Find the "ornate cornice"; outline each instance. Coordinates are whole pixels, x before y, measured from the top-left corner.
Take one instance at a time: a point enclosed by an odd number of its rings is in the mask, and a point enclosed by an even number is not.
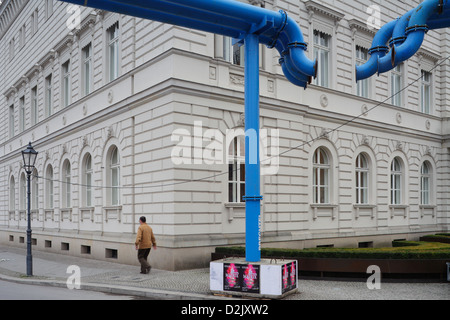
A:
[[[310,14],[314,13],[318,13],[327,16],[336,22],[339,22],[345,15],[337,11],[323,5],[311,0],[307,1],[305,4],[307,10]]]
[[[4,0],[0,6],[0,40],[1,40],[15,20],[20,13],[29,1],[30,0]]]

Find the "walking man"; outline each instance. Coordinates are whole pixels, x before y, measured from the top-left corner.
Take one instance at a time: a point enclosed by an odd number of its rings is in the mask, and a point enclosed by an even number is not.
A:
[[[138,250],[138,259],[141,265],[141,274],[146,274],[150,272],[151,266],[147,260],[149,254],[152,247],[156,250],[157,249],[156,242],[153,232],[150,226],[147,225],[145,216],[141,216],[139,220],[140,225],[138,229],[135,244],[136,250]]]

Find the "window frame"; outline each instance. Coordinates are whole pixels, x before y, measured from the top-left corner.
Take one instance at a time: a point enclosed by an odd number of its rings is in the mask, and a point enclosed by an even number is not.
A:
[[[393,105],[398,107],[402,107],[404,102],[404,98],[402,88],[403,90],[404,72],[405,67],[404,63],[400,63],[391,70],[390,81],[391,103]]]
[[[431,114],[432,92],[433,75],[432,72],[429,72],[425,70],[421,69],[420,72],[421,72],[420,91],[420,102],[421,112],[429,115]],[[429,92],[428,93],[427,99],[425,96],[425,91]],[[425,80],[425,76],[429,76],[429,80]]]
[[[243,203],[245,202],[243,198],[245,195],[245,138],[241,135],[237,135],[239,136],[235,136],[228,147],[228,180],[227,178],[228,202],[231,203]]]
[[[114,206],[121,206],[120,182],[121,181],[120,176],[120,153],[118,147],[114,144],[110,149],[108,157],[108,172],[109,182],[108,187],[110,188],[109,197],[109,205]],[[113,162],[114,156],[116,153],[117,162]]]
[[[397,156],[392,159],[390,166],[390,205],[403,205],[404,182],[403,181],[405,172],[404,171],[404,165],[402,159]]]
[[[331,172],[331,156],[329,152],[324,147],[320,146],[314,150],[312,158],[312,202],[314,204],[331,204],[330,182],[332,181]],[[321,158],[324,159],[323,163],[317,162],[317,158],[320,161]],[[323,184],[319,184],[323,176]],[[323,198],[321,196],[323,190]],[[319,156],[322,155],[322,157]]]
[[[313,33],[313,56],[316,61],[317,58],[318,64],[317,77],[313,79],[313,84],[327,88],[330,88],[331,78],[331,63],[332,41],[332,36],[324,32],[314,28]],[[324,39],[328,42],[326,44],[320,43],[320,39]],[[322,60],[323,55],[327,56]],[[321,33],[324,37],[322,38],[320,37]],[[318,34],[316,37],[316,33]],[[319,40],[318,42],[315,40]]]
[[[431,164],[428,160],[424,160],[420,168],[420,205],[432,205],[432,200],[431,193],[432,195],[433,177],[433,168]],[[426,189],[425,191],[424,183],[426,181]],[[427,172],[423,172],[426,167]]]
[[[370,162],[367,155],[362,152],[357,155],[355,162],[355,184],[356,198],[355,204],[361,205],[365,205],[370,203],[370,183],[371,185],[370,176]],[[360,183],[365,180],[365,186]]]
[[[119,72],[120,64],[120,25],[118,20],[109,26],[106,30],[106,45],[107,55],[106,53],[107,60],[106,66],[107,82],[113,81],[119,77],[120,71]]]
[[[61,93],[63,105],[63,108],[68,107],[71,103],[71,62],[69,58],[68,60],[61,65]]]

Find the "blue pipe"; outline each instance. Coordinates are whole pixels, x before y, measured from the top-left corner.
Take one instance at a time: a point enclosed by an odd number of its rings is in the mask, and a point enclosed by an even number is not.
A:
[[[390,38],[391,39],[393,31],[398,21],[398,18],[382,26],[378,32],[376,33],[372,43],[372,48],[368,51],[371,56],[366,63],[356,67],[356,81],[368,78],[375,74],[378,68],[378,58],[385,56],[389,52],[389,48],[387,44]]]
[[[394,45],[392,49],[392,63],[395,65],[412,57],[419,49],[424,39],[425,33],[430,29],[427,25],[427,21],[434,13],[438,13],[439,7],[441,0],[426,0],[417,7],[411,16],[406,33],[407,39],[400,45]]]
[[[389,43],[391,47],[402,44],[406,38],[406,33],[405,31],[408,25],[411,16],[415,10],[414,8],[407,13],[398,19],[393,31],[391,39]],[[394,68],[397,65],[393,65],[392,56],[393,51],[391,50],[389,53],[382,57],[378,57],[378,66],[377,70],[378,74],[386,72]]]
[[[242,39],[249,33],[259,35],[259,42],[271,47],[276,47],[281,56],[285,56],[286,63],[282,68],[287,78],[291,80],[297,79],[293,83],[304,87],[305,78],[315,77],[317,70],[317,61],[310,61],[305,54],[306,47],[301,30],[295,21],[286,15],[284,11],[276,12],[236,1],[226,0],[192,0],[186,1],[178,0],[67,0],[59,0],[65,2],[92,7],[158,21]]]
[[[260,202],[263,198],[260,194],[260,188],[259,127],[259,40],[257,35],[251,34],[245,36],[245,129],[246,136],[245,147],[245,188],[246,216],[245,226],[246,234],[246,260],[250,262],[259,262],[261,257],[260,251],[261,247],[260,212]]]
[[[384,52],[380,53],[376,50],[376,55],[377,65],[375,66],[373,54],[367,63],[361,66],[356,66],[356,79],[359,80],[372,76],[375,72],[382,73],[388,71],[403,61],[407,60],[417,52],[423,41],[425,33],[429,30],[450,27],[450,0],[426,0],[416,8],[411,10],[396,21],[390,44],[392,48],[389,52]],[[379,46],[383,46],[384,41],[389,33],[391,26],[384,25],[377,33],[372,44],[373,48]],[[380,39],[376,38],[380,35]]]

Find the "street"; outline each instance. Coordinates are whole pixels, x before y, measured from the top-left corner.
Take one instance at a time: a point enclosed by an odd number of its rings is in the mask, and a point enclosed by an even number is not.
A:
[[[140,297],[108,294],[92,291],[74,290],[70,290],[66,288],[20,284],[12,282],[0,280],[0,300],[129,300],[140,299]]]

